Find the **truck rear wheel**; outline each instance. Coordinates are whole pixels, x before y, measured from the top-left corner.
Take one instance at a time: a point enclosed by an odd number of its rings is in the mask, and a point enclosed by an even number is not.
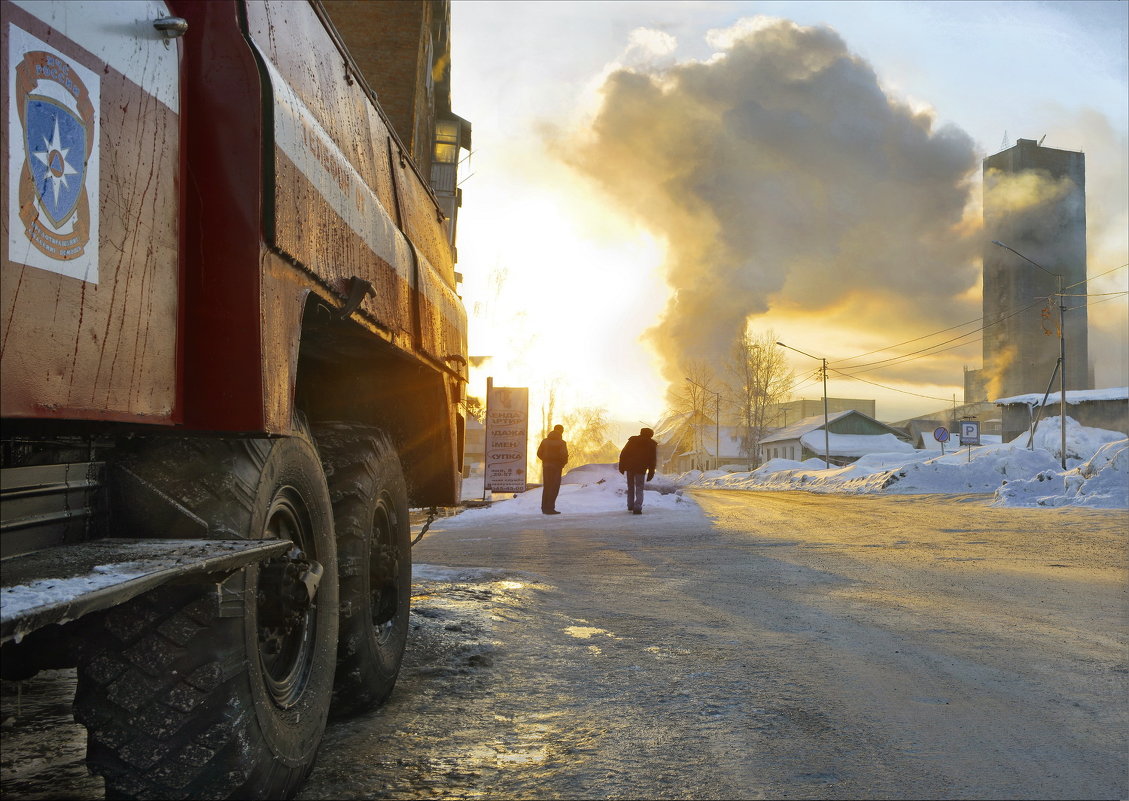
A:
[[[361,713],[382,704],[391,694],[401,665],[408,631],[411,584],[411,548],[406,485],[399,459],[387,436],[377,429],[341,423],[327,423],[317,426],[315,431],[332,499],[339,557],[341,612],[336,674],[331,715],[344,716]]]
[[[128,465],[138,476],[207,523],[211,536],[230,538],[286,538],[296,546],[284,557],[249,566],[221,586],[165,586],[104,613],[80,666],[74,714],[88,729],[88,766],[105,777],[107,798],[278,798],[292,795],[311,769],[325,725],[332,688],[337,630],[337,564],[329,498],[317,452],[305,437],[217,442],[185,439],[150,443]]]

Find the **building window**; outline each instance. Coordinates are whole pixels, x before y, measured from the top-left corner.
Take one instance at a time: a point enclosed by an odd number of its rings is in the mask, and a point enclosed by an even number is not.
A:
[[[459,122],[452,120],[437,120],[436,128],[433,164],[456,164],[458,160],[459,146]]]

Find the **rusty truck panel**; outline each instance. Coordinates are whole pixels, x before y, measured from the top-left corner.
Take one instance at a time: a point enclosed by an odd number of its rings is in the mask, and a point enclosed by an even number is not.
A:
[[[387,153],[391,135],[361,83],[352,78],[332,38],[306,4],[248,3],[248,31],[263,60],[273,119],[274,169],[273,216],[265,227],[274,247],[321,281],[339,298],[348,298],[354,277],[369,282],[378,290],[363,300],[362,307],[376,324],[391,334],[394,343],[407,350],[413,349],[413,291],[417,288],[410,246],[399,229]],[[287,35],[274,35],[281,25]]]
[[[3,178],[2,269],[0,273],[0,366],[3,376],[0,404],[4,417],[132,421],[167,424],[178,419],[177,350],[179,287],[180,96],[178,43],[165,41],[153,28],[153,15],[168,12],[163,2],[58,5],[16,2],[6,5],[2,31],[3,60],[8,78],[0,123],[11,145]]]

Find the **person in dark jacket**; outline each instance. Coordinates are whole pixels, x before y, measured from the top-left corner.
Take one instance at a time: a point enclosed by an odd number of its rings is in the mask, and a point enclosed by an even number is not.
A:
[[[567,444],[563,439],[563,425],[557,425],[540,444],[536,455],[542,462],[543,477],[542,508],[543,514],[560,514],[555,508],[555,504],[559,491],[563,467],[568,462],[568,451]]]
[[[653,479],[657,460],[657,443],[653,440],[654,431],[649,428],[642,428],[639,435],[630,436],[621,452],[617,468],[621,474],[626,474],[627,486],[627,509],[635,514],[642,514],[644,486],[644,479],[649,480]]]

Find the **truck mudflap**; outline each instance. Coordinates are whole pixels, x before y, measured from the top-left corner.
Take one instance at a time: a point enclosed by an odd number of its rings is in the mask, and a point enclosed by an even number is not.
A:
[[[66,623],[93,612],[109,608],[169,582],[215,575],[217,583],[226,575],[252,563],[285,555],[294,545],[288,540],[180,540],[107,538],[79,544],[49,548],[3,560],[0,576],[0,644],[19,641],[25,636],[46,625]]]

